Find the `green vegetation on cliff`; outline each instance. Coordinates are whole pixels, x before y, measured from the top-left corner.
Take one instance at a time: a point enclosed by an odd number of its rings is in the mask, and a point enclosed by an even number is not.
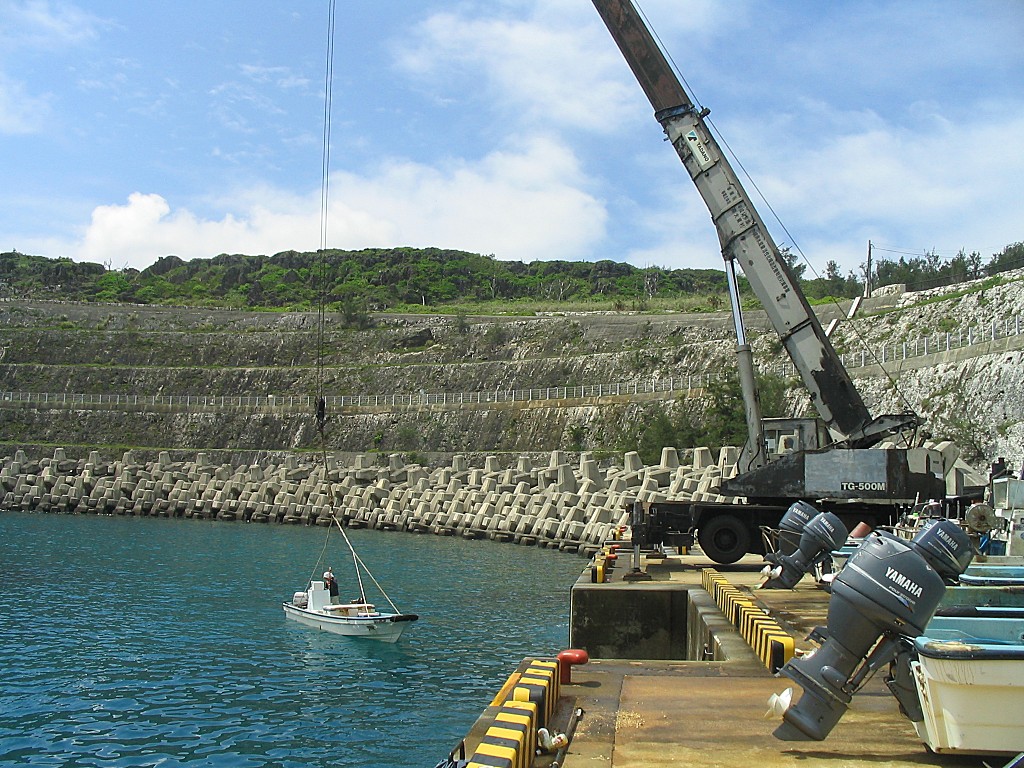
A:
[[[644,268],[605,260],[595,262],[541,261],[528,263],[498,260],[491,256],[444,249],[393,248],[352,251],[330,250],[321,254],[286,251],[271,256],[232,254],[185,261],[171,254],[144,270],[110,270],[102,265],[9,252],[0,254],[0,295],[99,302],[279,309],[310,309],[324,295],[329,310],[343,312],[351,322],[371,311],[494,311],[582,305],[592,308],[645,309],[671,302],[669,309],[695,311],[720,309],[724,306],[725,276],[721,270]],[[979,253],[961,254],[946,262],[932,254],[876,263],[876,284],[907,283],[914,287],[933,287],[1024,266],[1024,242],[1007,246],[983,266]],[[827,297],[850,298],[862,292],[862,283],[852,272],[844,277],[832,261],[821,278],[801,281],[804,292],[813,300]],[[804,271],[791,254],[785,254],[799,277]]]

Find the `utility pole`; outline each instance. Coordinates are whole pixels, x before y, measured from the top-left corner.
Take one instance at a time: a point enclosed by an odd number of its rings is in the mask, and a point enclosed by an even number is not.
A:
[[[864,285],[864,298],[871,298],[872,282],[872,244],[870,240],[868,241],[867,258]]]

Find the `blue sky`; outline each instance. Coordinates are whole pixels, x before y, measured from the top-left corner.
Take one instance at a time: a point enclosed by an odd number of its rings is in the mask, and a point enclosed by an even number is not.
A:
[[[407,246],[464,249],[507,259],[611,259],[641,266],[720,268],[718,241],[705,209],[589,0],[342,0],[338,5],[335,50],[328,245],[340,248]],[[168,253],[185,258],[318,247],[328,0],[178,0],[171,2],[0,0],[0,249],[142,269]],[[800,247],[816,272],[835,259],[846,272],[863,262],[868,239],[883,249],[953,256],[960,248],[989,256],[1024,237],[1024,4],[1016,0],[865,2],[641,0],[641,6],[691,88],[787,229],[773,222],[765,203],[756,203],[779,242]]]

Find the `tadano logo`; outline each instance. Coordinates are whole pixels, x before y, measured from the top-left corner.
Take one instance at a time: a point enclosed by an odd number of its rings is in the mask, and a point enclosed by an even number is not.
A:
[[[706,165],[712,162],[711,156],[704,144],[700,140],[696,131],[692,130],[685,135],[686,140],[690,146],[692,151],[702,166]]]

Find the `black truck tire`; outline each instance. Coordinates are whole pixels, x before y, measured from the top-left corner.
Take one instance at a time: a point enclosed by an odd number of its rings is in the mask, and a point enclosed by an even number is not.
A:
[[[742,519],[730,514],[719,514],[702,521],[697,532],[698,542],[703,553],[716,562],[722,564],[730,564],[739,560],[748,552],[751,542],[751,534],[748,526]]]

